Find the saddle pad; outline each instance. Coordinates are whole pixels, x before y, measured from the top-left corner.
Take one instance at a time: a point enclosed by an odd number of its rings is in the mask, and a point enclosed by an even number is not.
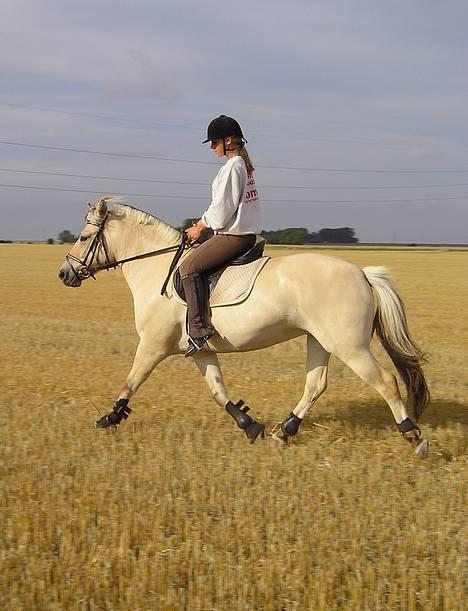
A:
[[[210,296],[209,301],[211,308],[237,304],[247,299],[253,288],[256,278],[270,257],[266,256],[247,264],[230,266],[225,269],[216,284]],[[168,288],[168,297],[174,297],[181,303],[187,303],[181,299],[175,290],[172,279]]]

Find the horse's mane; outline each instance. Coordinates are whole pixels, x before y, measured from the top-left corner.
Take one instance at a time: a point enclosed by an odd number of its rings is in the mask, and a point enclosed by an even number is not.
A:
[[[154,231],[155,235],[159,238],[167,239],[169,242],[174,243],[180,240],[181,236],[179,231],[156,217],[148,213],[122,202],[114,201],[113,204],[112,212],[130,219],[136,224],[145,226]]]

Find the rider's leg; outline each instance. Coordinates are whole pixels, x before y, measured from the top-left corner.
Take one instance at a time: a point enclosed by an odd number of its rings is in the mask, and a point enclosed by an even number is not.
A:
[[[186,357],[199,350],[214,332],[209,319],[208,292],[204,282],[200,276],[200,274],[221,266],[236,257],[246,252],[252,247],[256,239],[254,235],[237,236],[225,234],[218,234],[203,243],[185,258],[180,267],[181,278],[185,290],[187,303],[189,335],[192,344],[186,353]]]
[[[196,272],[181,276],[183,283],[188,310],[188,323],[189,335],[193,338],[200,338],[213,335],[214,330],[210,322],[208,299],[208,286],[205,278]]]

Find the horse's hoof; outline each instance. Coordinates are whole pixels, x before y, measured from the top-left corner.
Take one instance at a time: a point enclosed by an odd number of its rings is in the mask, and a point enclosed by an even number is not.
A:
[[[429,442],[425,439],[421,439],[414,449],[416,454],[418,457],[423,459],[427,457],[429,449]]]
[[[420,436],[420,428],[416,427],[402,433],[403,438],[409,443],[415,452],[417,456],[424,459],[428,456],[429,442],[425,439]]]
[[[116,425],[109,420],[107,415],[104,416],[95,423],[95,428],[98,429],[102,429],[111,427]]]
[[[264,425],[254,421],[248,425],[244,431],[246,435],[250,442],[250,443],[254,443],[260,434],[262,438],[266,437],[264,431],[265,427]]]
[[[291,441],[290,436],[286,435],[282,429],[281,424],[282,423],[278,423],[271,429],[270,434],[271,438],[284,446],[290,445]]]

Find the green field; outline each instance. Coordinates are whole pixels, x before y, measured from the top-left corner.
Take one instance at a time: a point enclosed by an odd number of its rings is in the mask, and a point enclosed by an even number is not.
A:
[[[387,265],[403,296],[413,338],[431,355],[425,370],[433,399],[420,424],[432,447],[425,462],[417,458],[396,432],[389,409],[380,397],[337,360],[331,359],[328,390],[309,414],[294,445],[284,448],[270,438],[250,445],[228,415],[215,405],[194,365],[179,355],[165,361],[132,400],[133,414],[117,430],[95,431],[94,421],[111,408],[129,370],[137,343],[129,291],[119,271],[104,273],[75,290],[64,287],[56,277],[67,248],[57,245],[0,244],[0,323],[1,397],[0,464],[2,483],[0,502],[0,610],[204,610],[383,610],[458,611],[466,608],[468,581],[466,542],[468,403],[468,252],[447,250],[389,250],[341,249],[329,252],[362,265]],[[226,384],[234,401],[243,398],[269,430],[289,413],[301,397],[304,381],[305,341],[301,338],[263,351],[221,356]],[[377,355],[390,367],[390,361],[376,344]],[[268,254],[283,255],[286,249],[274,248]]]

